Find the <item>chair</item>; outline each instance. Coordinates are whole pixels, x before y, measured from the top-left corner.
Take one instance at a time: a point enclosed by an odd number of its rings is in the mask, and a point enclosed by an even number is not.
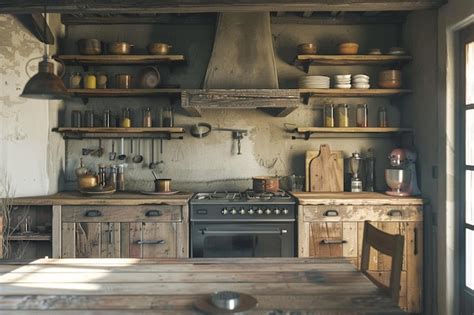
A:
[[[398,234],[396,235],[389,234],[376,228],[367,221],[364,221],[364,229],[361,262],[361,272],[365,275],[392,298],[393,301],[398,304],[400,291],[400,282],[403,258],[404,236]],[[381,283],[367,272],[369,266],[370,252],[371,247],[382,253],[391,257],[392,259],[391,263],[390,282],[389,287]]]

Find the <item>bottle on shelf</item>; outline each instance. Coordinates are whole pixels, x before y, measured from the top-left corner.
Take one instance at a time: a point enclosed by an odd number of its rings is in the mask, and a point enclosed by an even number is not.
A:
[[[112,126],[110,124],[111,122],[111,111],[108,109],[104,111],[103,116],[103,127],[104,127],[108,128]]]
[[[367,104],[359,104],[358,106],[357,104],[356,117],[356,126],[359,127],[368,127],[368,109]]]
[[[339,104],[337,110],[338,127],[349,127],[349,106],[346,104]]]
[[[164,108],[163,113],[163,127],[173,127],[174,124],[173,109],[171,106],[167,106],[169,107]]]
[[[387,112],[385,108],[386,107],[380,107],[378,111],[378,127],[379,127],[383,128],[388,127],[388,121]]]
[[[334,106],[333,104],[329,104],[324,106],[324,127],[333,127],[335,126],[334,111]]]
[[[143,110],[143,122],[142,127],[143,127],[147,128],[152,127],[152,116],[150,107],[148,107]]]
[[[128,128],[132,127],[131,112],[130,108],[126,107],[128,108],[124,108],[122,117],[121,126],[122,127],[124,128]]]

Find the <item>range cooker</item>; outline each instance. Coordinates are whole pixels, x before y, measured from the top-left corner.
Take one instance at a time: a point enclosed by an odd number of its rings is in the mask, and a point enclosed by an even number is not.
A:
[[[295,199],[285,191],[280,191],[273,193],[256,193],[251,191],[243,192],[230,192],[196,193],[190,201],[190,245],[191,257],[295,257],[295,241],[296,203]]]

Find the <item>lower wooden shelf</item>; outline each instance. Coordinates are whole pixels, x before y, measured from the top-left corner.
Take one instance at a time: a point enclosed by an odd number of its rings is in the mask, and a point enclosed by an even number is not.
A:
[[[128,137],[151,138],[159,138],[161,134],[166,136],[166,138],[171,139],[171,134],[181,134],[185,133],[185,129],[181,127],[150,127],[146,128],[142,127],[133,127],[129,128],[115,127],[74,128],[74,127],[61,127],[57,128],[54,128],[53,131],[62,133],[64,138],[115,138]],[[182,139],[182,137],[178,137],[177,139]]]
[[[11,235],[8,237],[8,241],[51,241],[52,239],[52,235],[50,234],[26,233],[18,233],[20,234],[15,234]]]

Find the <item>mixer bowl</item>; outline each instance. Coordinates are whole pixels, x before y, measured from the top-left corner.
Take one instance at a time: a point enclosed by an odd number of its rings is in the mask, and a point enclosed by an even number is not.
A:
[[[410,194],[405,191],[408,187],[411,179],[411,173],[409,170],[399,169],[385,169],[385,179],[387,184],[393,191],[386,193],[401,196],[406,196]]]

